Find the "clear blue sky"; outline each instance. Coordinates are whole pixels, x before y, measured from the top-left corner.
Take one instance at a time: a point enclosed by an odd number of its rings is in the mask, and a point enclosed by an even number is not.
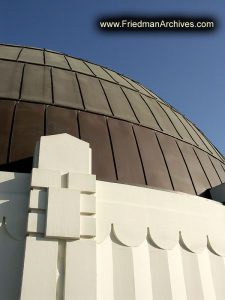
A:
[[[62,1],[54,0],[23,0],[17,1],[1,0],[0,23],[0,42],[47,48],[52,50],[59,51],[109,67],[142,83],[183,113],[195,123],[221,151],[225,155],[225,26],[225,0],[219,0],[137,0],[66,0]],[[138,16],[181,15],[200,17],[198,16],[213,16],[219,23],[219,29],[210,33],[140,33],[106,33],[97,29],[96,21],[98,17],[105,16],[124,15]]]

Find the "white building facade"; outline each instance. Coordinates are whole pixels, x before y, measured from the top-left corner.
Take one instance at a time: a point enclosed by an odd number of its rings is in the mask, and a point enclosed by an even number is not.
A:
[[[42,137],[36,150],[32,174],[1,172],[0,197],[1,232],[0,230],[2,275],[1,282],[1,299],[7,300],[20,299],[24,300],[99,299],[103,300],[116,299],[120,300],[129,299],[158,299],[163,300],[168,299],[224,299],[225,291],[225,241],[223,233],[225,226],[225,208],[221,203],[188,194],[157,189],[98,181],[91,171],[91,151],[89,144],[66,134]]]

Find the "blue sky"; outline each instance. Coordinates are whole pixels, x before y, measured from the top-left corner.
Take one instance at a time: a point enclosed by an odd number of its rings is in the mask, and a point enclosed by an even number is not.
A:
[[[225,7],[225,0],[189,0],[185,1],[177,0],[84,0],[80,1],[72,0],[56,1],[32,0],[26,0],[17,1],[1,0],[0,23],[0,42],[46,48],[76,56],[111,68],[140,82],[152,90],[192,120],[220,150],[225,155],[225,141],[224,137],[225,119],[225,21],[224,15]],[[191,17],[210,16],[216,19],[219,25],[217,30],[207,33],[154,33],[149,32],[141,33],[109,33],[98,30],[96,23],[98,18],[102,16],[119,16],[117,15],[152,16],[185,15]]]

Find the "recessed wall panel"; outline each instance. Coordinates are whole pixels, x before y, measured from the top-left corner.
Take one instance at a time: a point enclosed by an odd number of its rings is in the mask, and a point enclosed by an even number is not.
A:
[[[21,98],[22,100],[38,102],[45,103],[52,103],[52,89],[51,85],[50,68],[45,66],[32,65],[28,64],[25,67],[22,88],[22,93]]]
[[[170,272],[168,258],[168,251],[166,250],[157,248],[149,244],[150,268],[151,272],[152,286],[152,299],[155,300],[155,299],[160,300],[173,300],[172,289],[171,285]]]
[[[213,285],[216,296],[216,300],[222,300],[224,299],[225,291],[225,274],[224,257],[215,254],[210,251],[208,252],[209,256],[209,258],[211,270],[211,274],[213,282]]]
[[[111,258],[113,262],[113,293],[114,299],[123,300],[127,299],[131,300],[135,300],[137,299],[135,293],[135,284],[133,264],[132,249],[131,247],[127,247],[116,242],[113,242],[112,245],[112,258]]]
[[[114,164],[113,159],[113,155],[111,147],[110,140],[105,117],[99,115],[83,112],[79,112],[79,123],[81,139],[89,143],[92,150],[92,172],[97,175],[97,179],[102,180],[116,181],[116,173]]]
[[[204,298],[202,285],[200,273],[200,268],[198,260],[198,254],[194,253],[191,252],[186,250],[181,247],[180,250],[181,250],[181,254],[183,266],[183,270],[186,288],[187,295],[187,299],[194,300],[205,300]],[[205,284],[207,284],[206,281]]]
[[[52,72],[53,80],[54,102],[56,104],[64,106],[73,108],[82,109],[84,108],[83,105],[81,96],[77,80],[75,75],[73,72],[60,69],[53,68]]]
[[[124,121],[120,121],[115,119],[109,118],[108,122],[112,143],[114,154],[117,171],[119,181],[124,183],[137,184],[145,184],[145,180],[140,158],[137,146],[133,132],[131,124]]]
[[[134,126],[134,130],[137,140],[138,146],[140,150],[140,154],[142,159],[146,177],[147,183],[150,187],[151,186],[172,190],[173,189],[165,161],[157,140],[154,131],[149,129],[138,126]]]

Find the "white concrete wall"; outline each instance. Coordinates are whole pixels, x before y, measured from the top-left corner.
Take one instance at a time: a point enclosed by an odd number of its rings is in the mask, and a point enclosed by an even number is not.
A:
[[[143,300],[147,299],[162,300],[178,299],[177,300],[225,299],[225,240],[224,236],[225,224],[225,207],[218,203],[199,197],[186,194],[98,181],[91,173],[90,150],[88,144],[64,135],[42,138],[40,145],[44,145],[45,151],[36,152],[35,167],[31,175],[0,172],[0,267],[1,271],[0,292],[0,299],[9,300],[72,300],[76,299],[93,300]],[[69,151],[64,163],[62,155],[66,148],[79,150],[79,142],[83,152],[79,162],[69,164],[69,160],[75,159],[73,153]],[[59,164],[53,162],[59,158],[58,152],[61,160]],[[47,153],[49,160],[41,157]],[[27,233],[25,250],[24,251],[25,237]],[[54,156],[55,146],[58,150]],[[64,150],[60,149],[63,144]]]
[[[164,300],[175,299],[180,300],[225,299],[225,240],[224,236],[225,220],[225,207],[216,202],[199,197],[185,194],[103,182],[97,181],[96,188],[97,210],[97,249],[98,299],[114,299],[118,300],[129,299],[138,299],[143,300],[151,299]]]
[[[0,299],[5,300],[15,300],[19,299],[22,276],[24,251],[26,231],[27,214],[30,182],[30,176],[27,174],[19,174],[4,172],[0,172]]]

